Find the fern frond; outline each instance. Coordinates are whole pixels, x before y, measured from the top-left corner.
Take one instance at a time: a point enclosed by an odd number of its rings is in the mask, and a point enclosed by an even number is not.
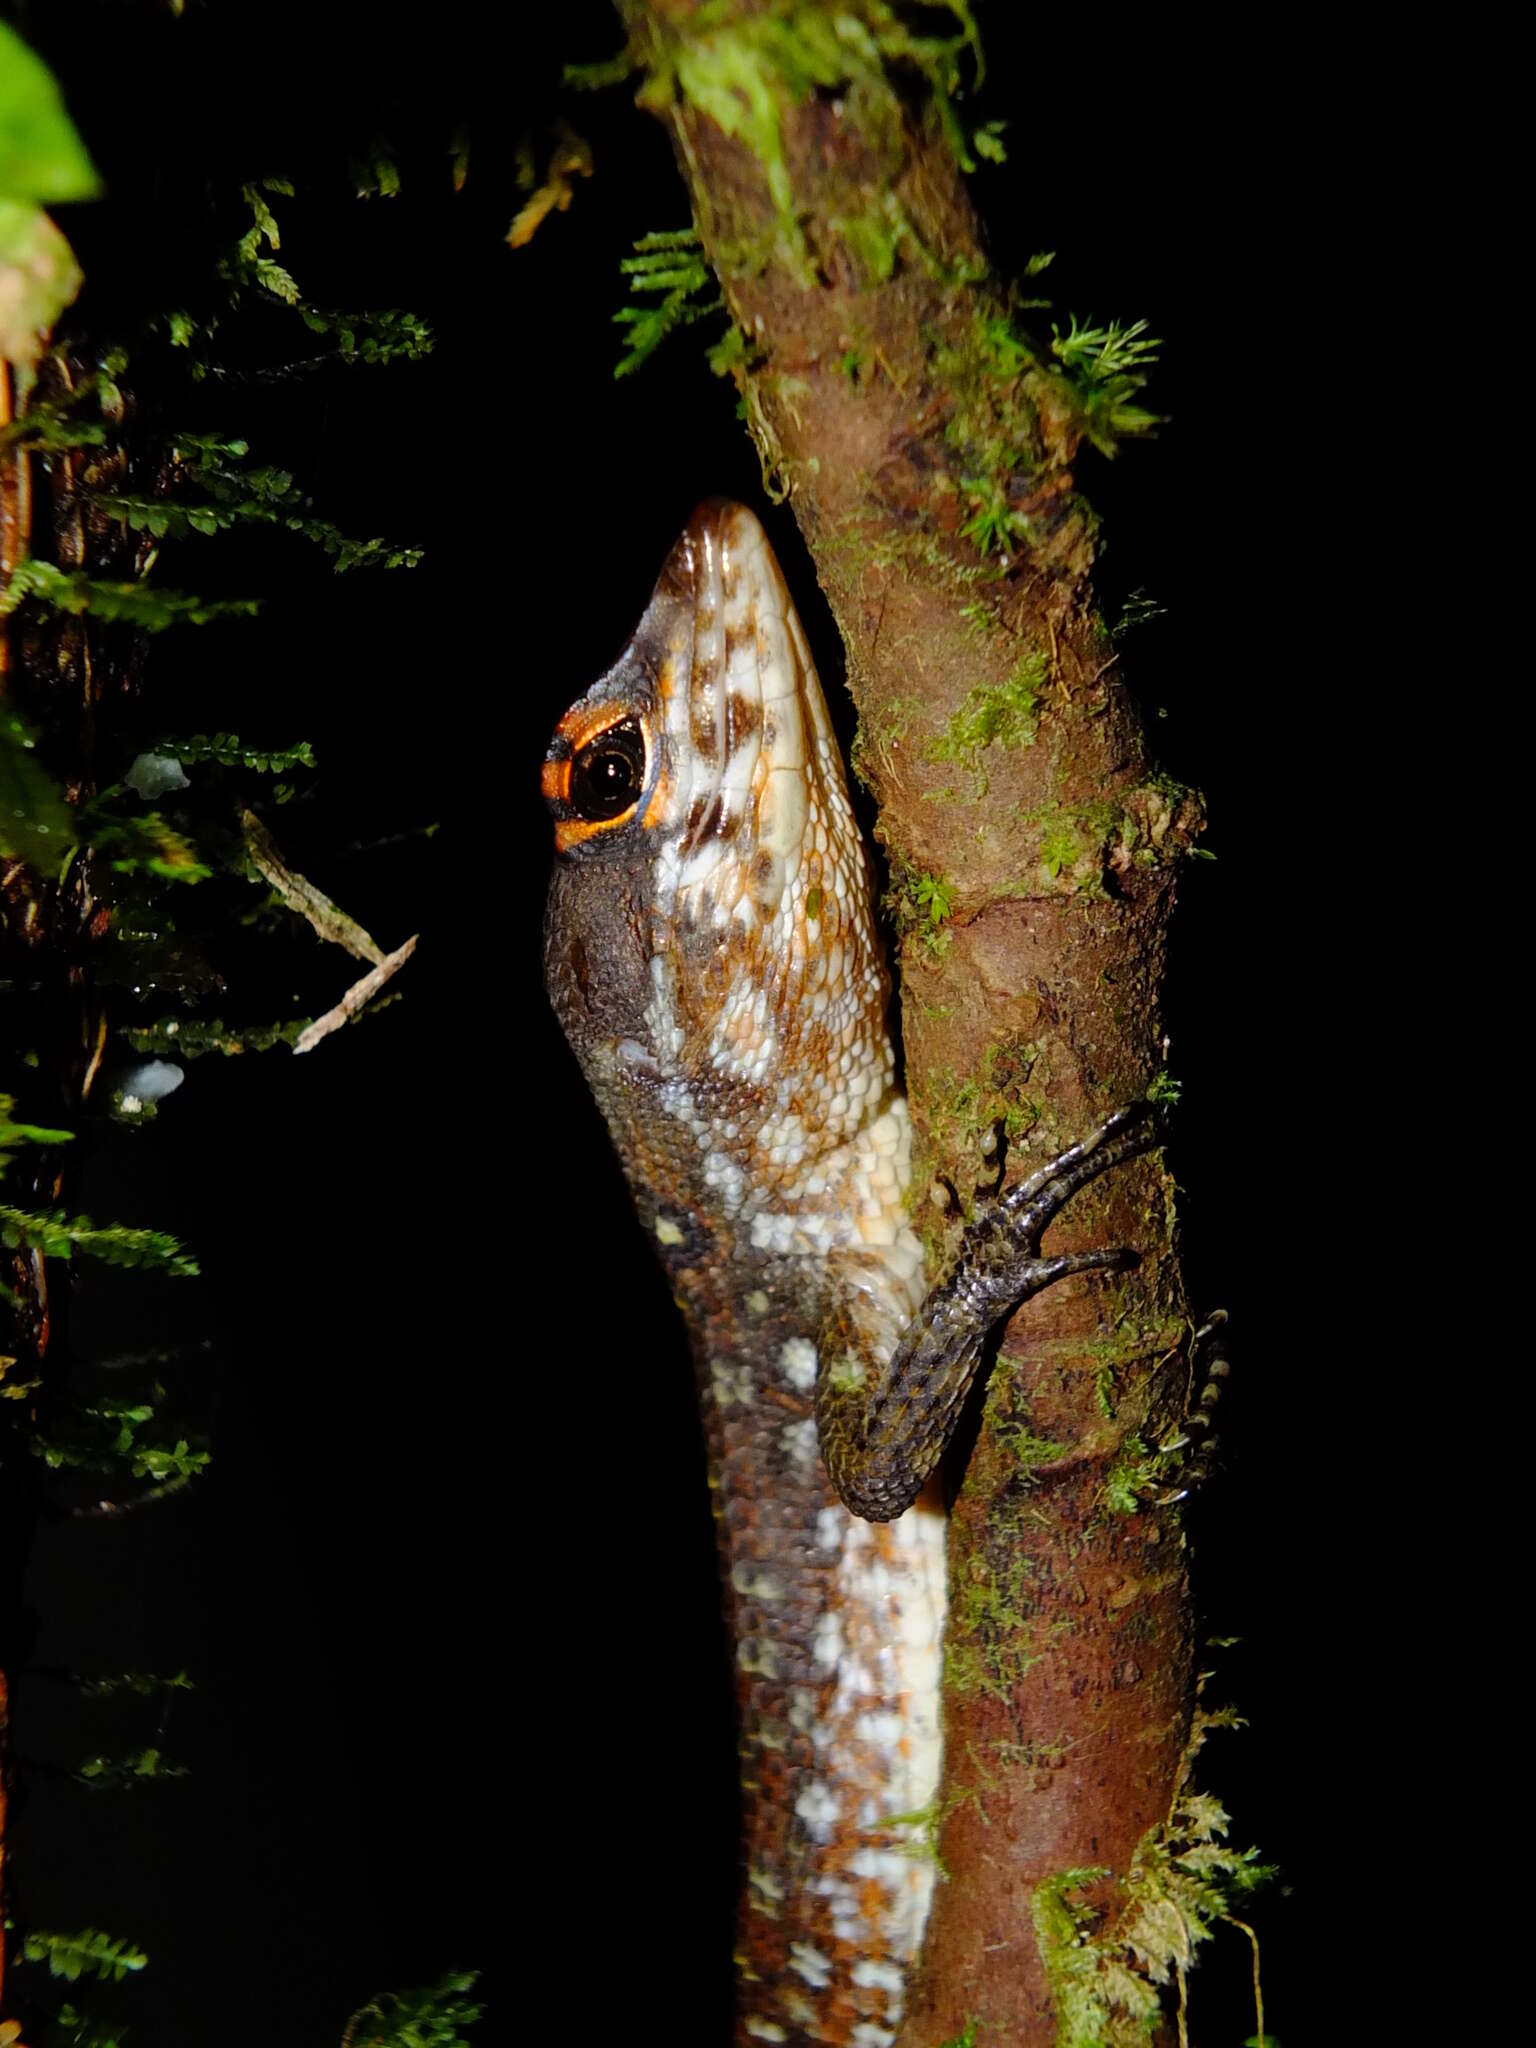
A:
[[[723,309],[723,299],[717,294],[705,300],[698,296],[710,289],[711,275],[693,229],[654,232],[641,237],[634,244],[635,255],[620,261],[631,295],[662,294],[655,304],[624,307],[613,316],[614,322],[628,329],[625,351],[613,371],[617,380],[641,366],[673,331]]]
[[[47,1962],[51,1975],[74,1982],[86,1974],[117,1981],[146,1967],[148,1955],[128,1941],[91,1929],[70,1933],[32,1930],[24,1934],[22,1952],[24,1960]]]

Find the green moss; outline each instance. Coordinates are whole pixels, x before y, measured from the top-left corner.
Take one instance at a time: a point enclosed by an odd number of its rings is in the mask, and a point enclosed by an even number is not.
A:
[[[891,74],[902,69],[920,76],[956,155],[967,170],[974,163],[953,102],[962,85],[961,59],[969,52],[980,77],[980,47],[968,0],[942,0],[957,27],[954,36],[924,35],[907,26],[887,0],[850,0],[835,10],[811,0],[748,13],[713,5],[685,26],[659,22],[648,10],[627,0],[621,9],[631,33],[624,64],[647,72],[641,103],[661,110],[681,97],[746,146],[761,167],[775,213],[778,259],[807,286],[815,281],[815,269],[793,186],[784,141],[784,112],[820,91],[846,89],[848,118],[873,144],[891,146],[900,129],[900,98]],[[865,275],[877,282],[892,274],[897,241],[912,231],[899,204],[891,194],[878,207],[834,224]]]
[[[1096,1402],[1102,1415],[1113,1421],[1117,1412],[1116,1383],[1122,1368],[1161,1359],[1181,1347],[1185,1328],[1179,1323],[1154,1324],[1148,1327],[1130,1321],[1132,1310],[1128,1307],[1116,1315],[1109,1335],[1093,1340],[1085,1348],[1094,1376]]]
[[[1006,1703],[1041,1654],[1034,1646],[1023,1589],[1031,1570],[1027,1558],[1013,1553],[1000,1571],[979,1551],[970,1559],[955,1595],[945,1642],[945,1685],[956,1694],[982,1693]]]
[[[1012,474],[1021,466],[1018,450],[989,446],[983,451],[991,466],[985,474],[961,476],[960,488],[969,512],[959,530],[963,538],[970,540],[981,554],[1006,553],[1013,538],[1031,545],[1038,537],[1028,518],[1012,506],[1010,491]]]
[[[1105,455],[1113,455],[1122,440],[1145,432],[1158,423],[1158,416],[1135,402],[1136,395],[1146,386],[1148,369],[1156,362],[1161,343],[1148,333],[1145,320],[1125,325],[1114,321],[1100,327],[1080,326],[1073,315],[1065,333],[1053,326],[1051,349],[1077,401],[1084,433]]]
[[[1150,2041],[1161,2007],[1156,1990],[1117,1958],[1105,1956],[1091,1939],[1100,1915],[1081,1895],[1112,1874],[1106,1866],[1071,1868],[1041,1881],[1031,1896],[1031,1913],[1035,1936],[1046,1970],[1057,2012],[1057,2048],[1139,2048]]]
[[[733,324],[726,333],[706,350],[706,361],[713,374],[723,377],[745,368],[751,359],[753,353],[750,342],[741,328]]]
[[[919,940],[931,958],[940,958],[949,946],[950,935],[944,928],[954,914],[956,894],[954,885],[935,874],[918,869],[897,858],[892,863],[892,878],[884,902],[901,941]]]
[[[927,256],[897,196],[887,190],[861,214],[834,216],[829,221],[830,229],[841,238],[851,257],[862,287],[887,282],[895,272],[898,250],[905,239],[921,254]]]
[[[977,599],[961,607],[960,612],[967,633],[974,638],[983,639],[990,637],[1001,625],[996,603],[988,599]]]
[[[1000,1124],[1010,1143],[1037,1128],[1043,1113],[1041,1099],[1027,1090],[1040,1058],[1037,1044],[1018,1034],[1011,1034],[986,1049],[979,1075],[958,1079],[951,1067],[932,1071],[916,1090],[930,1153],[951,1161],[957,1156],[980,1167],[984,1139]]]
[[[1082,437],[1111,455],[1124,439],[1150,428],[1156,417],[1135,402],[1158,348],[1142,323],[1055,327],[1049,344],[1039,343],[1021,323],[1019,315],[1050,306],[1047,300],[1017,298],[1009,305],[992,295],[976,308],[967,348],[937,346],[931,372],[952,400],[944,437],[953,454],[963,514],[959,532],[984,556],[1005,564],[1021,550],[1052,553],[1081,567],[1081,551],[1092,546],[1096,525],[1089,507],[1063,486],[1062,474]]]
[[[848,1352],[827,1367],[829,1382],[835,1390],[846,1393],[856,1391],[864,1385],[868,1376],[868,1367],[855,1353]]]
[[[1101,1503],[1113,1514],[1128,1516],[1137,1513],[1143,1495],[1167,1486],[1183,1469],[1185,1445],[1150,1448],[1142,1437],[1134,1433],[1126,1437],[1110,1469],[1101,1491]]]
[[[971,1076],[957,1086],[944,1104],[944,1112],[948,1119],[957,1125],[972,1140],[978,1140],[988,1127],[980,1114],[983,1095],[982,1083]]]
[[[1063,819],[1045,828],[1040,835],[1039,862],[1051,878],[1058,878],[1064,870],[1074,873],[1089,851],[1074,819]]]
[[[1068,1870],[1042,1881],[1032,1896],[1032,1919],[1057,2009],[1057,2048],[1142,2048],[1151,2041],[1162,2011],[1161,1989],[1177,1981],[1181,2014],[1186,2004],[1185,1981],[1199,1945],[1212,1938],[1216,1925],[1226,1919],[1253,1938],[1250,1929],[1230,1909],[1274,1876],[1252,1848],[1240,1852],[1226,1845],[1230,1819],[1217,1800],[1189,1789],[1189,1765],[1211,1725],[1234,1725],[1231,1713],[1207,1715],[1197,1711],[1180,1785],[1167,1820],[1147,1832],[1138,1845],[1122,1884],[1122,1907],[1106,1926],[1099,1911],[1080,1895],[1112,1874],[1104,1867]],[[1260,2001],[1255,2041],[1266,2042]]]
[[[1064,1760],[1073,1743],[1067,1737],[1058,1737],[1048,1741],[1030,1741],[1022,1742],[1001,1738],[991,1741],[987,1746],[1006,1770],[1049,1770],[1057,1768]]]
[[[1000,1446],[1016,1460],[1026,1481],[1031,1480],[1038,1467],[1056,1462],[1065,1456],[1070,1448],[1068,1444],[1034,1435],[1023,1422],[1010,1421],[994,1424],[993,1435]]]
[[[988,1126],[1001,1119],[1006,1136],[1011,1142],[1034,1128],[1041,1120],[1042,1110],[1039,1098],[1025,1094],[1025,1084],[1034,1077],[1041,1056],[1036,1042],[1016,1033],[1006,1035],[988,1048],[982,1062],[982,1085],[989,1099],[984,1108]]]
[[[995,743],[1009,750],[1033,745],[1038,734],[1041,698],[1050,671],[1047,656],[1035,649],[1021,655],[1006,679],[999,684],[974,686],[927,750],[929,760],[959,764],[978,773],[981,785],[978,795],[986,792],[986,777],[980,773],[977,756]]]
[[[1168,865],[1190,851],[1190,840],[1204,822],[1199,793],[1162,775],[1151,775],[1117,798],[1094,799],[1080,804],[1055,802],[1030,809],[1013,808],[1009,818],[1038,832],[1036,863],[1005,892],[1026,897],[1045,891],[1101,898],[1108,893],[1109,877],[1125,877],[1134,869]]]
[[[890,1816],[883,1825],[911,1830],[907,1838],[896,1845],[900,1853],[914,1861],[931,1864],[942,1877],[948,1879],[949,1873],[938,1850],[938,1835],[944,1821],[958,1802],[953,1799],[943,1802],[936,1798],[922,1808]]]
[[[1114,1396],[1116,1367],[1112,1360],[1100,1358],[1094,1364],[1095,1398],[1101,1414],[1112,1421],[1117,1413]]]
[[[937,348],[932,361],[933,378],[950,394],[951,410],[945,426],[945,442],[954,455],[964,516],[959,530],[983,557],[997,557],[1004,562],[1018,547],[1034,545],[1041,533],[1028,503],[1030,484],[1050,465],[1050,453],[1037,402],[1037,355],[995,300],[975,312],[968,348]]]
[[[922,529],[895,534],[883,533],[873,539],[861,540],[864,558],[874,567],[883,570],[907,571],[919,567],[928,571],[944,587],[959,593],[979,586],[1001,583],[1006,573],[998,564],[962,562],[934,533]]]
[[[1191,851],[1190,841],[1203,824],[1203,807],[1198,793],[1165,774],[1153,773],[1123,796],[1111,828],[1108,856],[1112,865],[1122,870],[1132,864],[1149,867],[1157,866]]]
[[[897,694],[885,699],[871,711],[867,721],[861,716],[850,751],[854,772],[866,785],[872,780],[867,766],[871,756],[889,770],[891,750],[906,739],[914,722],[924,710],[921,700]]]

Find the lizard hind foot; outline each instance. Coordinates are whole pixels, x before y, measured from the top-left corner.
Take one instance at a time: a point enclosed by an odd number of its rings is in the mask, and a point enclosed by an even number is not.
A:
[[[1214,1412],[1231,1369],[1223,1334],[1230,1318],[1226,1309],[1217,1309],[1192,1334],[1189,1345],[1191,1388],[1199,1381],[1199,1392],[1189,1401],[1182,1423],[1165,1434],[1158,1446],[1161,1452],[1189,1452],[1175,1486],[1148,1488],[1144,1496],[1157,1505],[1173,1505],[1210,1480],[1219,1465],[1220,1439],[1213,1427]]]

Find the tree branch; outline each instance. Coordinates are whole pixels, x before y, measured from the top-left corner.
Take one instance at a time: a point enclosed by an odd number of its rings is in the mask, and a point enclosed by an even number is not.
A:
[[[1071,471],[1084,440],[1107,450],[1150,420],[1136,402],[1150,345],[1135,327],[1033,340],[1008,289],[991,274],[962,173],[969,146],[950,94],[972,42],[961,6],[953,38],[920,37],[878,0],[838,8],[618,0],[645,103],[669,125],[704,251],[719,278],[736,337],[714,356],[734,376],[771,490],[788,493],[844,641],[859,725],[853,765],[876,795],[901,951],[902,1034],[919,1149],[918,1184],[972,1188],[988,1133],[1043,1154],[1154,1084],[1164,1062],[1158,991],[1177,861],[1201,825],[1199,798],[1153,771],[1115,647],[1096,613],[1090,580],[1096,525]],[[973,2019],[1014,2043],[1121,2037],[1148,1974],[1127,1946],[1135,1852],[1174,1806],[1192,1713],[1191,1611],[1177,1508],[1136,1500],[1187,1397],[1189,1362],[1170,1177],[1141,1161],[1074,1206],[1048,1249],[1129,1242],[1143,1255],[1135,1273],[1067,1281],[1028,1306],[998,1358],[951,1521],[944,1790],[935,1823],[944,1868],[902,2048],[958,2037]],[[960,1203],[925,1225],[933,1271],[945,1264]]]

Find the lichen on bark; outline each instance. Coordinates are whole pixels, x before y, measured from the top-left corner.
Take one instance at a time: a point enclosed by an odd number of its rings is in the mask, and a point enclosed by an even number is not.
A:
[[[964,5],[950,37],[920,36],[883,0],[840,7],[619,0],[642,100],[670,129],[703,249],[719,279],[737,339],[715,356],[734,378],[771,487],[788,495],[842,637],[859,724],[854,765],[875,796],[900,946],[902,1033],[923,1192],[940,1180],[961,1197],[924,1223],[936,1271],[979,1174],[978,1142],[999,1125],[1016,1156],[1044,1155],[1155,1083],[1165,1064],[1159,990],[1177,866],[1202,825],[1200,799],[1157,771],[1091,583],[1097,527],[1072,470],[1085,443],[1106,449],[1144,424],[1134,329],[1096,366],[1031,339],[1015,296],[992,274],[964,180],[968,145],[951,96],[975,43]],[[1180,1419],[1191,1373],[1171,1180],[1156,1161],[1137,1161],[1077,1201],[1049,1238],[1052,1250],[1123,1241],[1142,1254],[1134,1273],[1066,1282],[1031,1304],[1003,1341],[953,1508],[940,1858],[944,1868],[901,2048],[928,2048],[979,2021],[984,2039],[1045,2043],[1068,2025],[1048,1905],[1070,1895],[1074,1940],[1091,1935],[1106,2012],[1144,2037],[1155,2022],[1115,1998],[1114,1971],[1151,1976],[1133,1941],[1137,1852],[1175,1807],[1194,1707],[1191,1604],[1178,1509],[1136,1488],[1159,1437]]]

